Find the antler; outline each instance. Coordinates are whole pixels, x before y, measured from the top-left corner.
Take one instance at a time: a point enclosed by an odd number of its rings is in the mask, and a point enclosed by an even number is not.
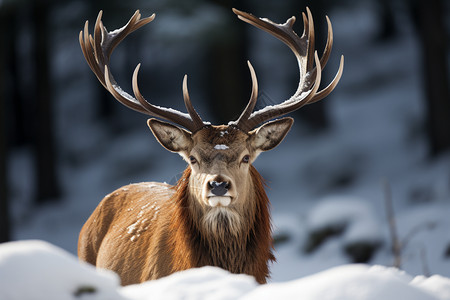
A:
[[[301,38],[294,32],[292,27],[296,20],[294,16],[290,18],[283,24],[277,24],[267,19],[258,18],[248,13],[243,12],[233,8],[233,12],[242,20],[271,34],[286,44],[294,53],[298,61],[300,72],[300,78],[298,88],[291,98],[279,104],[272,106],[268,106],[262,109],[252,113],[257,100],[257,88],[256,77],[253,70],[249,62],[249,67],[251,71],[253,84],[252,95],[247,106],[238,119],[230,123],[247,132],[263,122],[287,114],[296,110],[307,104],[309,104],[319,101],[331,93],[339,81],[342,75],[344,60],[342,55],[337,74],[330,84],[322,90],[318,91],[321,78],[321,71],[325,66],[330,55],[333,41],[333,36],[331,23],[328,17],[326,17],[328,28],[328,37],[324,52],[320,60],[314,48],[314,28],[313,19],[309,8],[307,8],[307,16],[303,13],[304,30]]]
[[[152,116],[161,118],[178,124],[193,132],[197,131],[205,126],[205,124],[192,106],[188,92],[187,85],[187,76],[184,77],[183,84],[183,92],[184,102],[189,115],[173,109],[153,105],[144,99],[139,90],[137,80],[140,64],[135,68],[132,79],[132,86],[135,97],[128,94],[118,85],[110,71],[110,57],[115,47],[127,36],[134,31],[151,22],[155,18],[155,14],[149,17],[142,19],[138,9],[125,26],[119,29],[109,32],[103,24],[101,20],[102,16],[102,11],[99,12],[95,25],[94,32],[94,36],[90,35],[88,29],[88,21],[85,22],[84,31],[80,31],[79,42],[85,58],[90,67],[104,87],[122,104],[136,111]]]

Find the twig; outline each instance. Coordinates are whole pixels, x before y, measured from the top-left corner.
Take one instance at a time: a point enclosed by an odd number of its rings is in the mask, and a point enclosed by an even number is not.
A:
[[[424,246],[421,248],[420,255],[422,263],[422,267],[423,273],[424,276],[429,277],[431,275],[430,270],[428,266],[427,260],[426,257],[426,247]]]
[[[401,245],[398,236],[396,223],[393,205],[391,189],[388,181],[385,179],[383,180],[384,192],[385,206],[386,210],[387,220],[389,225],[389,229],[391,240],[391,250],[393,254],[394,258],[394,262],[393,266],[397,268],[401,268]]]
[[[411,229],[408,233],[402,240],[400,243],[402,250],[406,248],[408,244],[416,234],[423,230],[430,230],[434,229],[437,225],[436,222],[429,222],[425,223],[417,225]]]

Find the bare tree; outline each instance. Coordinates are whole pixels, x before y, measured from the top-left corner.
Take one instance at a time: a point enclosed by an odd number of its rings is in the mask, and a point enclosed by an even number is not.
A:
[[[8,186],[7,181],[7,151],[6,147],[7,139],[6,118],[7,114],[6,111],[7,107],[6,102],[6,79],[7,67],[6,65],[7,61],[6,56],[8,44],[4,42],[0,44],[0,243],[5,242],[10,240],[10,226],[9,207],[7,187]],[[8,41],[8,34],[7,25],[11,15],[8,10],[2,9],[0,12],[0,35],[3,41]]]
[[[448,67],[448,34],[446,30],[444,21],[445,15],[445,8],[444,1],[440,0],[421,1],[417,0],[411,2],[412,11],[419,36],[422,52],[422,70],[425,93],[427,104],[427,126],[431,155],[437,155],[445,151],[450,149],[450,97]]]
[[[54,137],[52,90],[51,82],[49,57],[50,53],[50,44],[49,37],[51,36],[48,23],[50,8],[50,1],[34,0],[32,3],[32,20],[34,40],[34,82],[36,110],[34,124],[30,124],[35,128],[34,140],[37,177],[37,189],[36,202],[39,203],[58,200],[60,192],[56,170],[56,155]]]
[[[225,123],[229,120],[235,118],[237,113],[245,106],[251,87],[250,75],[248,71],[246,61],[248,58],[248,52],[245,25],[237,21],[235,17],[232,13],[230,7],[238,7],[245,10],[245,1],[234,1],[214,0],[215,3],[229,10],[230,10],[229,17],[226,21],[227,31],[222,33],[210,41],[207,57],[207,78],[208,84],[206,84],[208,98],[215,100],[213,101],[207,101],[208,104],[220,103],[224,104],[219,109],[213,106],[210,110],[214,116],[215,120],[220,123]]]

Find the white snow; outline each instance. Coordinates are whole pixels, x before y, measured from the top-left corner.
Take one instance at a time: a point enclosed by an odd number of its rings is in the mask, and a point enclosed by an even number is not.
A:
[[[328,228],[345,228],[343,239],[348,242],[359,240],[373,241],[375,243],[379,243],[382,238],[382,231],[373,212],[372,206],[361,199],[351,199],[351,197],[337,197],[335,196],[324,199],[313,208],[307,218],[307,227],[309,231],[316,231]]]
[[[57,300],[74,299],[142,300],[209,299],[213,300],[240,299],[250,300],[273,299],[341,300],[347,299],[358,300],[395,300],[399,299],[418,300],[450,300],[450,279],[439,276],[427,278],[421,276],[413,277],[397,269],[380,266],[356,265],[345,265],[292,281],[262,285],[258,285],[252,276],[240,274],[232,274],[217,267],[206,267],[179,272],[161,279],[124,287],[120,286],[118,276],[110,271],[96,269],[92,266],[79,262],[75,256],[44,241],[30,240],[29,241],[11,242],[0,245],[0,299],[10,300],[35,299]]]
[[[222,144],[217,144],[219,145],[215,145],[214,148],[214,149],[219,150],[226,150],[230,148],[226,145]]]
[[[430,299],[437,299],[438,292],[434,295],[428,291],[423,290],[411,284],[412,277],[395,269],[380,266],[354,265],[346,265],[337,267],[303,278],[288,282],[271,284],[257,288],[249,294],[243,297],[243,299],[288,299],[331,300],[335,299],[337,300],[350,299],[355,300],[404,299],[421,300]]]
[[[76,257],[57,247],[43,241],[31,240],[0,244],[0,299],[8,300],[23,299],[33,300],[48,299],[70,300],[75,298],[75,294],[85,291],[86,295],[93,290],[98,297],[92,299],[120,299],[117,289],[120,280],[116,274],[107,270],[96,270],[90,265],[83,263],[79,263]]]
[[[311,90],[308,90],[300,93],[300,89],[301,87],[299,85],[299,90],[296,91],[295,94],[288,99],[276,105],[267,105],[260,109],[251,113],[250,118],[254,117],[257,113],[259,115],[265,113],[270,110],[282,108],[293,105],[294,103],[301,102],[310,94]]]
[[[450,279],[439,275],[434,275],[430,277],[420,276],[416,276],[411,282],[411,284],[431,293],[437,296],[438,299],[450,299]]]
[[[236,275],[215,267],[205,267],[197,269],[193,269],[176,273],[168,277],[155,281],[151,281],[138,285],[129,286],[122,288],[121,293],[129,299],[149,300],[154,299],[160,299],[162,300],[169,299],[173,300],[178,299],[216,299],[220,300],[231,299],[238,299],[243,295],[253,290],[258,286],[254,278],[250,276],[241,274]]]

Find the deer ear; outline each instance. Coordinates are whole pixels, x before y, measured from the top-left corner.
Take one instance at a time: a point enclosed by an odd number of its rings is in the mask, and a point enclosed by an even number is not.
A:
[[[264,124],[258,128],[250,132],[251,138],[251,144],[254,149],[258,152],[271,150],[281,143],[284,138],[290,129],[292,125],[294,120],[290,117],[286,117],[278,120],[268,122]]]
[[[192,144],[191,133],[181,128],[166,122],[163,122],[156,119],[148,119],[147,123],[154,136],[163,147],[172,152],[181,152],[185,151],[190,148]]]

